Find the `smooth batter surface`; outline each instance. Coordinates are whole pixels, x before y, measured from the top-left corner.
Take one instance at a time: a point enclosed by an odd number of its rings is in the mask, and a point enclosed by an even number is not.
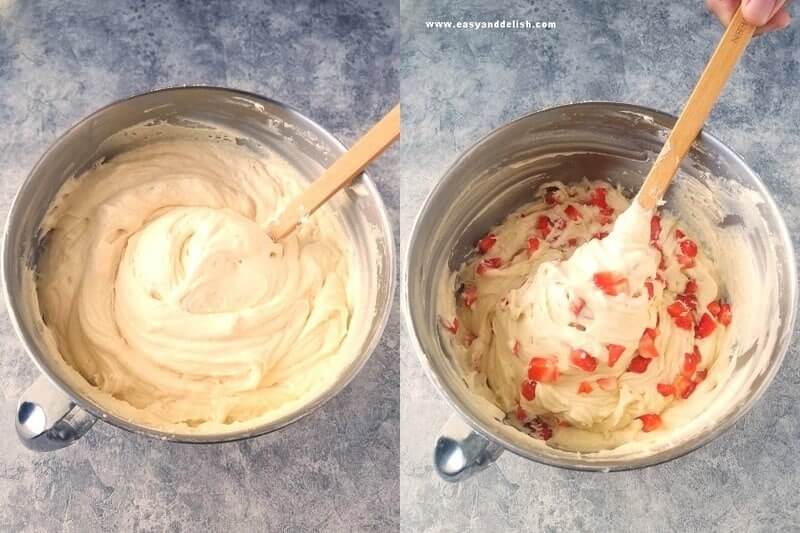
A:
[[[39,308],[58,352],[116,412],[143,424],[173,431],[222,431],[235,424],[267,421],[308,403],[333,384],[355,355],[340,349],[348,335],[353,302],[347,241],[336,219],[324,207],[284,240],[274,243],[265,229],[287,201],[302,189],[295,170],[275,155],[264,160],[226,143],[177,141],[152,144],[120,155],[65,184],[51,206],[41,229],[48,234],[36,281]]]
[[[555,447],[578,451],[596,451],[614,448],[640,438],[640,433],[663,434],[682,422],[666,415],[672,406],[692,401],[697,391],[719,386],[711,370],[721,358],[720,352],[730,321],[730,311],[723,299],[714,266],[675,218],[645,211],[604,182],[584,183],[568,187],[558,183],[546,184],[541,199],[517,210],[478,243],[475,255],[450,277],[449,286],[457,292],[441,309],[443,331],[451,346],[469,387],[507,413],[508,422]]]

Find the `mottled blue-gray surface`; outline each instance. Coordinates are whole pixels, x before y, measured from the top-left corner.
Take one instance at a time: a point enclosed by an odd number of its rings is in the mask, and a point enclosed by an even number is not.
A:
[[[401,88],[403,110],[401,230],[406,238],[417,209],[434,182],[460,153],[489,131],[527,112],[559,104],[585,100],[612,100],[637,103],[677,114],[721,33],[721,27],[706,13],[701,0],[661,2],[576,0],[555,2],[542,0],[500,2],[403,0],[401,7]],[[700,450],[670,463],[633,472],[601,474],[571,472],[536,464],[507,453],[490,469],[460,484],[448,485],[437,479],[431,464],[433,440],[451,411],[428,382],[405,337],[401,343],[401,507],[403,531],[614,531],[800,531],[800,479],[797,463],[800,450],[800,366],[797,342],[792,346],[776,380],[752,411],[728,432]],[[795,29],[755,39],[710,118],[708,129],[740,153],[764,179],[785,215],[797,247],[800,243],[800,97],[800,34]],[[502,17],[557,22],[556,30],[428,30],[423,23],[429,20],[494,20]]]
[[[156,88],[186,84],[213,84],[248,90],[294,105],[349,144],[398,100],[398,2],[349,1],[333,2],[196,1],[86,0],[64,1],[0,0],[0,215],[4,218],[16,188],[43,151],[74,122],[113,100]],[[151,441],[100,423],[78,444],[54,454],[37,454],[24,450],[14,435],[13,420],[17,398],[37,374],[3,313],[0,317],[0,381],[0,531],[355,531],[389,531],[398,529],[399,318],[395,313],[378,350],[350,386],[322,409],[282,431],[256,439],[224,445],[190,446]],[[393,173],[399,159],[393,149],[370,170],[396,222],[400,187]]]

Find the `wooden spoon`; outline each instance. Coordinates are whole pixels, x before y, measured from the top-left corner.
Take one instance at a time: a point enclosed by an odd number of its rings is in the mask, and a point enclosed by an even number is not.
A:
[[[278,241],[290,233],[300,222],[305,217],[311,214],[338,191],[348,185],[354,177],[360,174],[367,165],[371,162],[400,136],[400,108],[399,103],[350,148],[329,167],[305,190],[290,202],[277,220],[270,227],[268,231],[273,241]]]
[[[743,20],[741,5],[734,15],[677,120],[637,196],[639,204],[646,209],[654,209],[668,187],[682,160],[700,131],[719,95],[756,28]]]

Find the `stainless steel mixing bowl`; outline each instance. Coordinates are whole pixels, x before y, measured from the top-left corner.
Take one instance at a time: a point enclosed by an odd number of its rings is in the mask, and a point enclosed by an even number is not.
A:
[[[791,339],[797,304],[797,278],[794,254],[789,234],[777,208],[762,182],[737,154],[708,133],[702,133],[680,170],[703,184],[710,176],[723,176],[755,191],[761,215],[758,223],[747,229],[762,278],[769,271],[764,265],[777,265],[777,280],[753,280],[766,286],[780,286],[780,291],[767,295],[770,313],[762,318],[765,324],[780,320],[766,369],[749,382],[749,390],[742,401],[730,405],[726,414],[696,437],[681,441],[645,457],[632,454],[607,459],[535,445],[532,439],[490,415],[467,388],[446,351],[437,329],[437,286],[445,269],[456,270],[482,235],[514,209],[529,201],[541,182],[556,180],[570,182],[581,178],[614,180],[630,191],[637,191],[675,119],[667,114],[632,105],[608,103],[584,103],[554,108],[525,116],[490,133],[458,159],[435,186],[421,208],[409,239],[402,282],[404,315],[415,348],[430,380],[458,413],[443,429],[434,453],[435,466],[442,477],[451,481],[460,479],[487,465],[506,449],[534,461],[581,470],[619,470],[650,465],[678,457],[712,440],[743,416],[769,385],[780,365]],[[766,349],[759,345],[744,353],[743,358],[760,356]],[[735,211],[725,217],[724,224],[743,224]],[[674,188],[666,197],[668,208],[673,206]],[[741,202],[753,201],[752,195]]]
[[[20,188],[11,207],[4,235],[3,268],[6,301],[12,323],[27,351],[43,374],[23,395],[19,403],[16,424],[18,434],[25,445],[35,450],[52,450],[71,444],[90,428],[98,417],[127,430],[167,440],[201,443],[228,441],[252,437],[278,429],[312,412],[341,391],[359,371],[374,350],[388,320],[395,284],[395,255],[393,237],[386,209],[372,181],[365,173],[347,189],[330,200],[329,204],[338,214],[346,233],[355,246],[354,260],[365,275],[360,284],[368,307],[359,311],[367,327],[359,333],[359,355],[331,388],[313,402],[286,416],[267,424],[243,431],[203,435],[184,435],[161,432],[118,417],[90,399],[76,392],[53,364],[35,324],[35,309],[22,290],[25,271],[34,268],[42,237],[38,228],[51,200],[64,182],[97,162],[142,144],[174,136],[182,138],[225,138],[257,151],[265,148],[280,154],[299,170],[305,179],[312,181],[346,149],[343,145],[320,126],[288,106],[260,96],[230,89],[207,87],[182,87],[151,92],[114,103],[92,114],[65,133],[40,159]],[[144,127],[128,129],[144,122]]]

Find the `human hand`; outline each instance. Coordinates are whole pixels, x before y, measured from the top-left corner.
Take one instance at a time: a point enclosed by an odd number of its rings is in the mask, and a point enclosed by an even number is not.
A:
[[[787,0],[742,0],[742,13],[745,20],[749,23],[757,27],[756,35],[782,29],[789,25],[791,18],[786,8]],[[707,8],[719,18],[723,25],[727,26],[739,5],[739,0],[705,0]]]

